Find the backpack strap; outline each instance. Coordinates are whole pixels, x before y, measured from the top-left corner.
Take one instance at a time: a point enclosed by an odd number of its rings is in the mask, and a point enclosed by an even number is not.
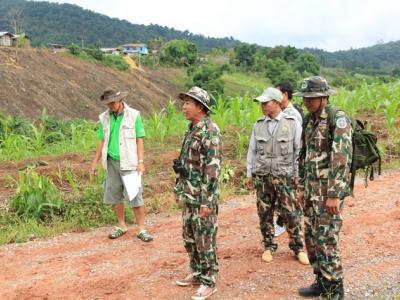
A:
[[[299,154],[299,159],[297,160],[304,159],[305,159],[306,155],[305,138],[305,131],[311,119],[312,114],[310,113],[306,113],[308,114],[304,117],[302,125],[302,138],[301,136],[302,142],[302,146],[301,150]]]

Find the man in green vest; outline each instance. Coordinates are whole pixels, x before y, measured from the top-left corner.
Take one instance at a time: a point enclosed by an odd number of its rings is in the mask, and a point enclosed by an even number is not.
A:
[[[110,239],[118,238],[127,232],[127,228],[124,215],[124,205],[123,200],[127,200],[127,204],[133,209],[139,229],[137,237],[145,242],[153,241],[153,237],[146,231],[144,224],[144,205],[142,195],[142,189],[139,185],[140,176],[144,173],[145,169],[144,162],[144,140],[145,134],[142,120],[140,112],[130,107],[123,101],[129,93],[122,92],[108,87],[100,97],[100,102],[109,108],[99,116],[100,124],[98,131],[98,137],[99,141],[91,168],[91,174],[96,175],[97,164],[101,160],[103,166],[106,172],[104,199],[105,203],[113,206],[116,215],[118,220],[118,224],[109,235]],[[137,182],[130,181],[135,177]]]

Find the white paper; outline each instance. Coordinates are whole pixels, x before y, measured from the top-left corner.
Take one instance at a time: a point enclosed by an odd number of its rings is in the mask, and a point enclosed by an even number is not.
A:
[[[129,201],[133,200],[137,195],[141,186],[141,175],[139,172],[133,171],[131,172],[123,175],[122,178],[124,186],[128,196]]]

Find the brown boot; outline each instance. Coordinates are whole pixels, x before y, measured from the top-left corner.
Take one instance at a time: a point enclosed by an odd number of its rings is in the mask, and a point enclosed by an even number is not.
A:
[[[272,262],[273,258],[272,255],[272,251],[270,250],[265,250],[263,254],[262,255],[262,260],[265,262]]]
[[[201,285],[196,292],[191,298],[193,300],[203,300],[211,296],[215,293],[217,292],[217,291],[216,287],[212,287],[204,285]]]
[[[300,251],[296,256],[299,262],[304,265],[309,265],[310,263],[307,255],[304,251]]]

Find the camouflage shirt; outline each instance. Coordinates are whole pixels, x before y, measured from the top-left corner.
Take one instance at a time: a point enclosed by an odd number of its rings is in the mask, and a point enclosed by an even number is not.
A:
[[[330,128],[328,117],[329,106],[326,106],[319,117],[312,115],[303,132],[302,140],[303,142],[299,163],[301,183],[299,189],[305,189],[306,194],[313,193],[317,190],[323,190],[327,191],[327,197],[338,198],[342,198],[350,194],[349,179],[349,174],[352,158],[352,129],[351,122],[345,112],[338,110],[335,115],[334,127]],[[327,185],[327,189],[320,189],[317,185]],[[329,134],[330,129],[334,135]]]
[[[193,204],[205,205],[212,209],[218,202],[220,191],[221,152],[222,148],[220,131],[217,125],[207,116],[194,126],[190,125],[185,135],[180,156],[181,161],[188,174],[187,179],[178,174],[177,183],[174,189],[178,200]]]

